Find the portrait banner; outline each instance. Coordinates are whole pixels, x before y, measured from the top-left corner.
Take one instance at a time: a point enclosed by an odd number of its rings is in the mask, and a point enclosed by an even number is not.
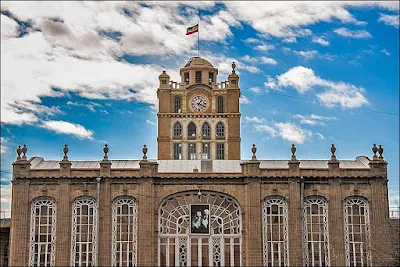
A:
[[[200,234],[209,235],[210,233],[210,205],[208,204],[191,204],[190,207],[190,234]]]

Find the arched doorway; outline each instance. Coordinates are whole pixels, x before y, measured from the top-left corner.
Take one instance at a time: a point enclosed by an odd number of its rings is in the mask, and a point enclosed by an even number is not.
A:
[[[158,243],[158,266],[240,266],[242,262],[242,234],[241,210],[237,201],[228,195],[221,193],[210,191],[187,191],[170,195],[161,202],[158,215],[159,230]]]

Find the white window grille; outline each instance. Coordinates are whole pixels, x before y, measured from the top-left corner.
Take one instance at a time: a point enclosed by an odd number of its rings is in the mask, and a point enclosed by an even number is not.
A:
[[[223,123],[222,122],[218,122],[216,126],[216,136],[219,137],[224,137],[225,135],[225,128]]]
[[[238,203],[231,197],[224,194],[208,191],[201,191],[200,195],[198,191],[187,191],[167,197],[160,205],[158,219],[159,225],[158,248],[158,266],[242,266],[242,232],[241,211]],[[190,234],[190,204],[210,204],[210,235]]]
[[[191,160],[196,160],[196,143],[189,143],[188,146],[188,159]]]
[[[272,197],[268,197],[263,201],[262,206],[263,240],[263,252],[264,266],[289,266],[288,251],[288,222],[287,203],[285,199],[279,196],[274,196]]]
[[[205,159],[210,159],[210,143],[203,143],[202,146],[202,157],[200,158]]]
[[[305,199],[303,209],[303,241],[304,247],[303,253],[306,266],[329,266],[329,238],[328,225],[327,202],[322,196],[313,196]]]
[[[31,202],[30,240],[30,250],[29,255],[30,261],[30,266],[55,266],[55,249],[56,227],[56,203],[54,199],[49,197],[40,197]]]
[[[173,136],[176,137],[181,137],[182,135],[182,127],[180,123],[179,122],[175,122],[174,126],[173,127]]]
[[[72,233],[71,256],[71,266],[95,266],[97,263],[97,229],[98,225],[97,210],[97,203],[95,199],[87,196],[77,198],[73,203],[72,224]]]
[[[210,124],[209,126],[208,122],[204,122],[202,126],[202,136],[205,137],[209,137],[210,135]]]
[[[126,196],[122,196],[115,199],[113,203],[112,214],[112,266],[137,266],[137,203],[133,197]]]
[[[370,250],[370,236],[369,213],[369,206],[367,200],[361,197],[350,197],[345,200],[344,207],[344,215],[345,237],[346,266],[371,266],[372,262]]]

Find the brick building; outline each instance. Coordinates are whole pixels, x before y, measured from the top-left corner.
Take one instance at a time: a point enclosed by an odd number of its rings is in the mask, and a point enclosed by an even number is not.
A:
[[[147,147],[143,146],[143,158],[138,160],[113,160],[108,158],[108,145],[103,146],[104,158],[98,161],[76,161],[68,159],[68,146],[64,147],[62,160],[45,160],[40,157],[27,158],[27,146],[18,147],[16,160],[13,164],[13,191],[11,225],[10,260],[11,266],[43,265],[59,266],[255,266],[378,266],[384,264],[389,221],[387,186],[387,163],[383,158],[383,147],[372,146],[373,157],[359,156],[352,160],[336,159],[334,144],[330,149],[328,160],[297,160],[295,145],[288,149],[288,160],[257,160],[255,144],[250,148],[254,156],[248,160],[240,160],[240,142],[239,77],[235,72],[235,64],[227,82],[217,83],[218,70],[203,58],[193,57],[181,70],[181,82],[172,82],[164,71],[159,77],[160,84],[157,93],[159,100],[158,125],[158,160],[147,159]]]

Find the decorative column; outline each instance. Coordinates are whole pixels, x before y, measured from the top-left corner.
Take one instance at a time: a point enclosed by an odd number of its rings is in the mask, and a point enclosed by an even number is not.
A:
[[[71,168],[72,163],[69,160],[67,154],[69,150],[67,145],[65,143],[63,150],[64,155],[62,160],[59,162],[60,166],[60,176],[63,177],[68,177],[70,176]]]
[[[260,170],[259,165],[260,167],[260,163],[257,159],[256,155],[257,149],[255,144],[253,144],[251,150],[253,155],[251,160],[248,160],[244,162],[241,163],[240,162],[242,175],[249,176],[257,176],[260,174]]]
[[[141,161],[139,162],[140,170],[140,176],[145,177],[150,177],[157,174],[158,172],[158,163],[156,162],[149,161],[147,158],[147,154],[148,150],[147,145],[143,145],[142,152],[143,152],[143,156]]]
[[[335,154],[336,150],[336,148],[334,144],[333,143],[330,149],[331,153],[331,158],[328,162],[328,167],[330,175],[331,176],[339,176],[340,174],[340,163],[337,159]]]

